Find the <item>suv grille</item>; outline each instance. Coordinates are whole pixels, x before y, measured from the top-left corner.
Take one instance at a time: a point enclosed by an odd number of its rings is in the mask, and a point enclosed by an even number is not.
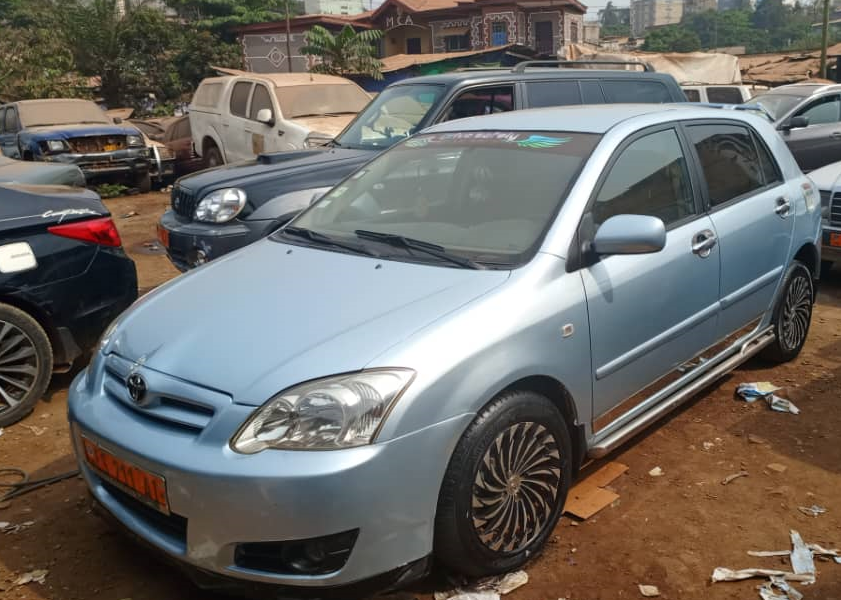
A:
[[[176,214],[192,219],[194,213],[197,200],[193,192],[178,185],[174,185],[171,194],[171,204],[172,208]]]
[[[834,193],[830,201],[830,207],[829,220],[832,225],[837,225],[841,226],[841,193]]]

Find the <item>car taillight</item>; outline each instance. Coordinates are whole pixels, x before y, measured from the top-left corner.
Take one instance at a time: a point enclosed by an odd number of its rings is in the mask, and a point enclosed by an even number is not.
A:
[[[112,247],[117,247],[121,246],[121,239],[114,223],[110,217],[103,217],[101,218],[56,225],[48,227],[48,231],[52,234],[55,235]]]

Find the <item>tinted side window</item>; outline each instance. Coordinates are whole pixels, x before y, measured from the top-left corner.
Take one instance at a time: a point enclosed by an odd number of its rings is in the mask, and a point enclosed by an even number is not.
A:
[[[686,97],[689,102],[701,102],[700,91],[695,89],[683,89],[684,93]]]
[[[763,173],[763,177],[765,185],[769,185],[783,182],[781,171],[775,158],[773,157],[763,141],[754,133],[752,136],[759,155],[759,158]]]
[[[247,117],[247,104],[250,91],[253,84],[249,82],[239,82],[234,85],[231,96],[230,103],[230,111],[234,116]]]
[[[551,81],[531,82],[527,83],[528,103],[531,108],[581,104],[581,95],[577,81],[573,80],[571,81]]]
[[[707,92],[708,102],[713,103],[742,104],[743,102],[742,95],[739,89],[734,87],[707,87]]]
[[[8,107],[5,112],[4,121],[4,133],[16,133],[19,129],[18,125],[17,120],[16,110],[12,107]]]
[[[599,104],[606,103],[599,82],[594,80],[586,80],[580,82],[583,104]]]
[[[762,169],[751,134],[745,127],[732,125],[697,125],[688,127],[689,136],[696,149],[707,184],[711,206],[716,206],[749,193],[764,186]]]
[[[696,213],[687,167],[687,163],[675,131],[671,129],[647,135],[634,141],[623,150],[612,167],[596,198],[592,211],[593,223],[598,226],[610,217],[620,214],[638,214],[658,217],[667,225],[681,220]]]
[[[608,80],[601,82],[607,103],[666,103],[673,102],[668,90],[664,84],[658,81],[651,81],[630,79],[623,80]]]
[[[819,99],[809,104],[796,115],[808,117],[809,121],[809,125],[813,125],[833,123],[839,121],[839,109],[841,109],[841,102],[838,95],[831,95]]]
[[[250,108],[250,119],[255,120],[257,119],[257,113],[262,109],[269,109],[274,114],[270,95],[266,87],[259,84],[255,86]]]
[[[468,90],[459,95],[453,102],[447,111],[443,121],[510,111],[514,109],[514,97],[513,86],[504,86],[483,88]]]
[[[0,108],[0,134],[4,133],[4,119],[5,109],[1,107]]]

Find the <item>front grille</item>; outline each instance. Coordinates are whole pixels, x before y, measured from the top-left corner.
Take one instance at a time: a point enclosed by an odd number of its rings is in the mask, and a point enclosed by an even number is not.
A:
[[[151,507],[101,478],[100,483],[110,496],[127,511],[160,533],[186,546],[188,519],[174,513],[167,515]]]
[[[126,136],[117,135],[111,136],[90,136],[71,138],[67,141],[74,152],[83,154],[122,150],[127,147]]]
[[[190,218],[193,217],[197,200],[193,192],[178,185],[174,185],[171,194],[171,205],[176,214]]]
[[[832,225],[837,225],[841,226],[841,193],[834,193],[830,201],[830,209],[829,220]]]

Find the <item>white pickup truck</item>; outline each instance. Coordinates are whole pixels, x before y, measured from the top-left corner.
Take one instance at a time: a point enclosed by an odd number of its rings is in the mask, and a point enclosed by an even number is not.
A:
[[[195,150],[209,167],[252,159],[262,153],[309,148],[323,145],[335,137],[370,100],[370,96],[354,82],[340,77],[307,73],[265,74],[235,72],[231,75],[205,79],[200,84],[192,100],[189,116]]]

